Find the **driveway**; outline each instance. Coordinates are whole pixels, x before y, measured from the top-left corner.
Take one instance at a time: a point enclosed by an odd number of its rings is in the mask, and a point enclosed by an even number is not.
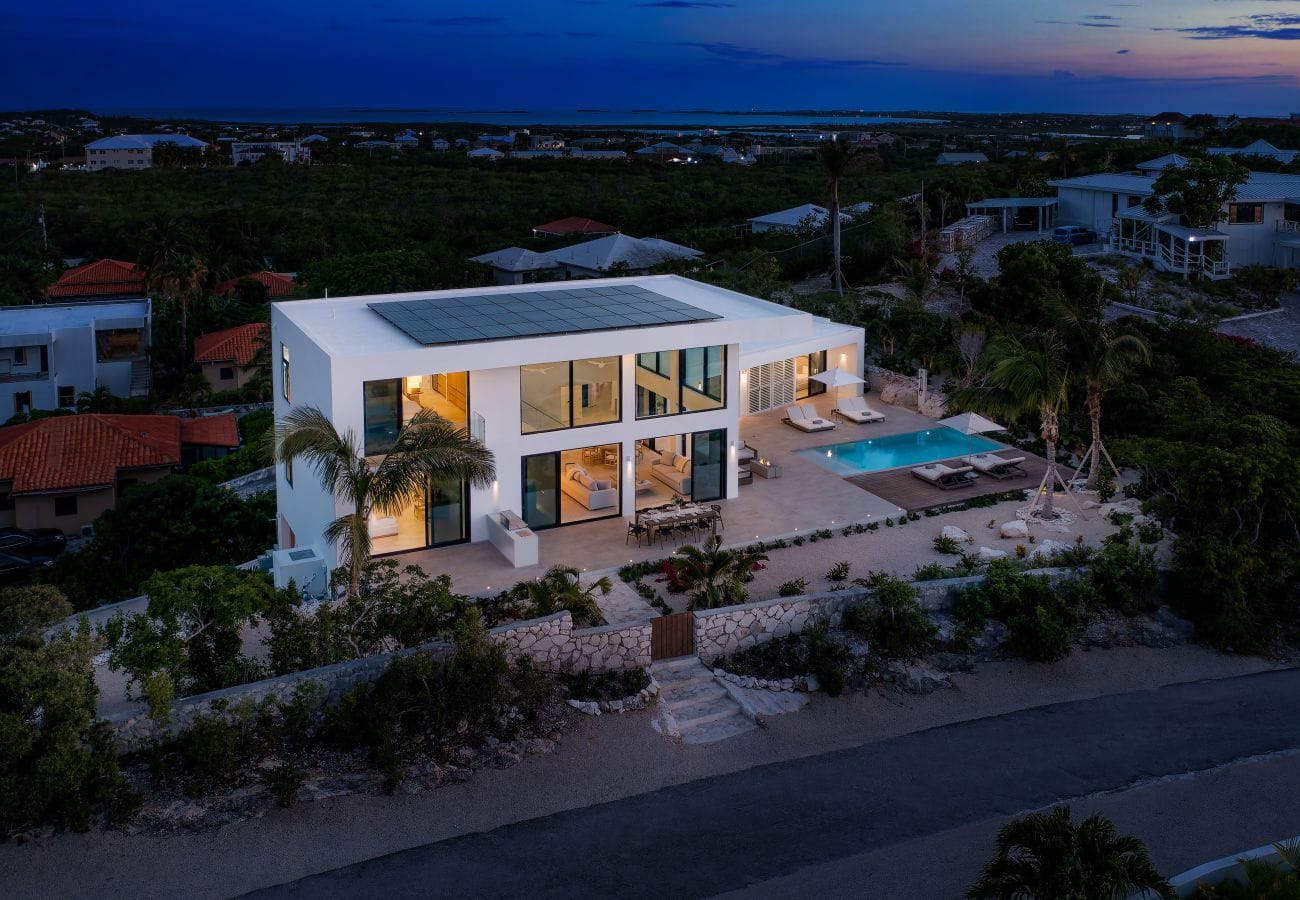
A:
[[[258,897],[479,897],[532,896],[704,897],[729,892],[794,896],[802,869],[840,894],[874,893],[865,884],[904,884],[911,896],[952,897],[975,876],[974,867],[991,853],[990,835],[998,819],[1074,797],[1079,811],[1114,792],[1148,791],[1143,806],[1148,812],[1175,805],[1166,830],[1145,835],[1168,874],[1237,850],[1300,833],[1300,807],[1293,802],[1300,785],[1300,717],[1288,714],[1300,689],[1300,670],[1289,669],[1209,682],[1197,682],[1033,708],[923,731],[805,759],[776,763],[432,843],[256,892]],[[981,835],[957,870],[904,851],[948,831]],[[1187,791],[1187,780],[1226,772],[1241,778],[1234,791]],[[874,852],[879,862],[894,848],[892,868],[854,867]]]
[[[1281,297],[1281,310],[1221,321],[1215,330],[1221,333],[1247,338],[1263,345],[1295,354],[1300,355],[1300,292],[1294,292]]]

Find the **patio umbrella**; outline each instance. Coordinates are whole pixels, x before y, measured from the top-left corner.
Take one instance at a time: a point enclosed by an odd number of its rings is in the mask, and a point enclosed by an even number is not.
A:
[[[976,413],[966,412],[939,421],[938,424],[958,431],[968,436],[968,462],[972,454],[969,438],[971,435],[999,431],[1005,431],[1004,427]]]
[[[837,389],[841,387],[866,383],[864,379],[839,368],[835,368],[810,376],[810,380],[814,380],[824,384],[828,387]],[[837,393],[836,397],[837,403],[839,398]]]

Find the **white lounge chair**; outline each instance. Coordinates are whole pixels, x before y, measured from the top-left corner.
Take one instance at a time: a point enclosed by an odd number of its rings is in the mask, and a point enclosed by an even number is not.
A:
[[[865,424],[885,421],[885,415],[867,405],[865,397],[856,396],[842,399],[838,403],[835,412],[847,419],[859,424]]]
[[[816,410],[809,405],[786,407],[786,416],[783,421],[792,426],[804,432],[817,432],[831,430],[836,427],[835,423],[820,417],[816,414]],[[808,414],[811,408],[811,415]]]
[[[914,476],[944,490],[952,489],[971,484],[977,479],[972,466],[950,467],[942,463],[934,463],[925,466],[915,467],[911,471]]]
[[[991,453],[982,453],[970,457],[967,461],[969,465],[981,473],[996,479],[1005,479],[1025,476],[1028,472],[1019,465],[1025,461],[1025,457],[1003,458]]]

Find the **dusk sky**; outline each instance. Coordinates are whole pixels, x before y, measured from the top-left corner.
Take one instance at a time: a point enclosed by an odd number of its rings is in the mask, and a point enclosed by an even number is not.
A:
[[[829,108],[1116,112],[1181,111],[1279,115],[1300,111],[1300,3],[1280,0],[1164,0],[1132,3],[1001,0],[799,0],[565,0],[317,2],[132,0],[116,4],[76,0],[44,5],[3,0],[0,108],[79,106],[104,111],[129,108],[416,106],[547,109],[606,107],[750,109]]]

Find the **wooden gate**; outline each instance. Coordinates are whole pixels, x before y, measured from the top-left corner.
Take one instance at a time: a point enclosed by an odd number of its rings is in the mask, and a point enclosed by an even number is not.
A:
[[[686,612],[661,616],[651,620],[651,661],[690,655],[694,652],[694,618],[692,612]]]

